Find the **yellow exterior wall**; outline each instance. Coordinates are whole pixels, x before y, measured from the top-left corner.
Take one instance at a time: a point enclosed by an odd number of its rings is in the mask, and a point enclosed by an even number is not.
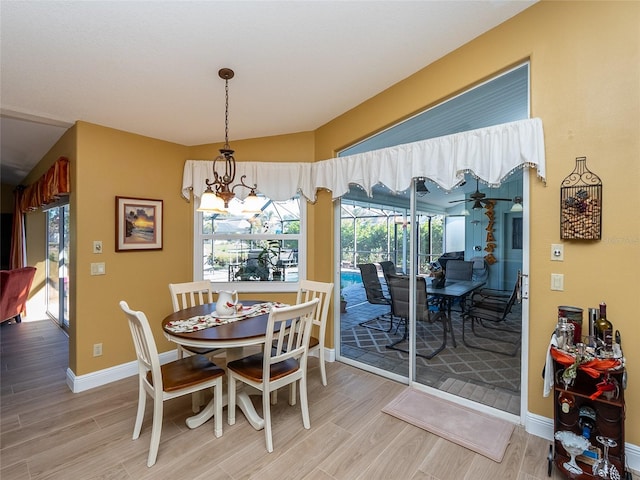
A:
[[[550,333],[555,325],[558,305],[594,306],[605,299],[615,328],[621,331],[630,374],[626,395],[629,406],[640,402],[640,385],[632,371],[640,361],[640,353],[633,346],[640,333],[640,324],[635,320],[640,269],[640,214],[634,203],[640,181],[639,143],[640,121],[640,44],[639,40],[640,2],[551,2],[543,1],[315,131],[231,142],[239,161],[316,161],[332,157],[336,151],[530,57],[532,116],[543,119],[547,160],[547,187],[533,177],[530,182],[531,239],[529,360],[529,411],[548,418],[553,416],[551,399],[542,397],[541,370]],[[72,160],[72,287],[70,367],[78,376],[125,363],[135,358],[129,332],[117,302],[122,299],[148,314],[161,352],[173,348],[162,336],[158,323],[171,309],[167,283],[192,279],[193,235],[192,205],[179,195],[185,159],[213,159],[221,144],[187,147],[81,122],[54,147],[33,173],[35,179],[61,154]],[[588,166],[604,180],[603,239],[598,242],[565,242],[565,262],[549,262],[550,243],[559,243],[559,184],[572,171],[575,157],[586,155]],[[115,252],[115,195],[164,200],[164,250],[155,252]],[[331,195],[320,191],[316,204],[309,207],[308,278],[332,281],[334,232]],[[44,221],[27,219],[30,264],[43,258]],[[627,411],[627,441],[640,445],[640,414],[631,407]],[[550,273],[565,273],[565,292],[550,292]],[[89,276],[91,262],[106,262],[106,276]],[[91,355],[93,343],[103,343],[104,356],[95,358]],[[103,240],[104,254],[92,254],[92,240]],[[290,293],[274,299],[290,300]],[[332,327],[327,337],[333,345]]]
[[[640,175],[640,43],[639,38],[640,2],[551,2],[543,1],[322,127],[316,133],[316,155],[318,159],[331,157],[338,150],[526,59],[531,58],[531,115],[542,119],[545,133],[547,164],[547,186],[532,176],[530,182],[531,246],[530,250],[529,411],[548,418],[553,418],[552,398],[543,398],[541,372],[550,335],[557,322],[557,305],[576,305],[585,309],[605,300],[615,329],[620,329],[630,374],[629,386],[625,394],[628,405],[640,405],[640,384],[633,375],[634,367],[640,363],[640,353],[635,345],[640,333],[637,317],[640,276],[640,214],[633,200],[639,193]],[[550,244],[559,242],[559,184],[573,169],[577,156],[587,156],[587,166],[601,177],[604,184],[603,239],[596,242],[565,241],[564,263],[550,262]],[[626,422],[627,441],[640,445],[640,411],[629,407]],[[549,291],[551,272],[565,274],[565,289],[562,293]],[[332,257],[332,243],[316,243],[314,251],[322,257]]]

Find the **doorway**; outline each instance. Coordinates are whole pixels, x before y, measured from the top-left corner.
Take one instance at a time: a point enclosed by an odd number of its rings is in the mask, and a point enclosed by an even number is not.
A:
[[[443,334],[441,325],[387,317],[391,306],[373,305],[368,301],[364,285],[359,278],[358,263],[372,263],[377,266],[380,284],[385,295],[391,297],[380,263],[392,260],[398,273],[428,275],[430,264],[449,251],[447,245],[460,245],[466,261],[486,256],[487,228],[489,220],[484,208],[469,215],[462,213],[469,204],[465,202],[449,204],[454,197],[450,194],[439,207],[429,203],[428,195],[422,198],[414,194],[415,207],[411,209],[411,191],[387,196],[383,189],[374,189],[374,195],[365,202],[358,199],[357,191],[342,198],[340,208],[341,213],[341,293],[347,302],[346,313],[341,314],[337,329],[340,333],[337,359],[407,384],[415,383],[518,416],[521,410],[522,362],[522,349],[513,357],[497,353],[472,349],[462,342],[463,304],[453,304],[451,316],[451,331],[447,335],[446,347],[432,358],[426,358],[441,345]],[[523,247],[522,212],[511,212],[512,202],[502,201],[496,205],[496,220],[491,222],[496,238],[494,254],[497,260],[482,277],[488,287],[505,291],[512,289],[511,276],[523,269]],[[480,187],[489,197],[512,198],[522,194],[522,172],[516,172],[499,188]],[[522,306],[517,304],[508,320],[517,326],[522,326]],[[444,206],[450,207],[444,214],[433,213]],[[468,198],[470,192],[463,192],[461,198]],[[475,190],[475,181],[467,182]],[[388,348],[395,344],[401,348]]]
[[[46,273],[46,312],[60,327],[68,333],[69,327],[69,249],[70,245],[69,224],[69,203],[51,208],[46,211],[46,231],[47,237],[46,246],[47,250]]]

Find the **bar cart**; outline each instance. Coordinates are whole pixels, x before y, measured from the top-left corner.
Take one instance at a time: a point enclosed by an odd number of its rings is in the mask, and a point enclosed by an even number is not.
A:
[[[625,410],[624,389],[626,385],[626,374],[622,360],[612,358],[600,359],[596,358],[580,359],[577,353],[570,353],[552,346],[551,350],[555,379],[553,391],[554,407],[554,441],[550,448],[548,460],[548,476],[551,476],[553,465],[567,478],[580,480],[593,479],[628,480],[632,479],[631,472],[626,470],[625,447]]]

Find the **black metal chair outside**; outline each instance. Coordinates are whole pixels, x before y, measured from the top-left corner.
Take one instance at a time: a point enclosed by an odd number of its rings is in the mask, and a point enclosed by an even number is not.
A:
[[[502,326],[506,323],[516,301],[520,301],[520,271],[513,290],[508,297],[502,295],[498,292],[487,289],[481,290],[471,295],[470,307],[463,315],[462,338],[467,347],[515,357],[520,347],[521,341],[521,328],[513,328]],[[465,336],[467,322],[471,322],[471,331],[477,337],[504,344],[513,345],[513,350],[505,351],[468,343]],[[516,340],[509,340],[499,334],[492,336],[480,333],[476,329],[478,325],[487,331],[506,332],[516,334]]]
[[[445,275],[446,280],[459,281],[471,281],[473,276],[473,270],[474,262],[454,259],[456,260],[448,260],[446,264]],[[466,296],[456,300],[455,303],[459,305],[459,311],[463,313],[465,312],[467,299]]]
[[[397,271],[394,262],[390,261],[381,261],[379,263],[383,272],[383,275],[388,286],[388,275],[390,274],[397,275]]]
[[[393,316],[391,310],[391,300],[384,295],[378,275],[377,269],[375,265],[371,263],[357,265],[360,270],[362,279],[365,290],[367,301],[372,304],[379,305],[389,305],[390,309],[389,313],[381,316],[389,318],[389,329],[382,328],[377,325],[369,324],[375,321],[377,324],[378,317],[361,322],[359,325],[375,330],[390,332],[393,327]]]
[[[407,340],[409,332],[410,302],[410,278],[407,276],[389,274],[388,281],[392,303],[392,309],[393,315],[401,319],[405,326],[402,338],[386,346],[386,348],[400,351],[408,353],[408,350],[398,347],[399,344]],[[442,344],[430,354],[421,354],[416,352],[416,355],[430,360],[445,348],[447,341],[447,332],[451,327],[447,315],[432,304],[430,305],[427,299],[426,282],[424,277],[416,277],[416,322],[422,322],[435,323],[439,321],[442,325],[443,335]]]

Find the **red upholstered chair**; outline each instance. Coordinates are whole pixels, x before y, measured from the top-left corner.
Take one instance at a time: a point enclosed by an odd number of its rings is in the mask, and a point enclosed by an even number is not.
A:
[[[17,324],[21,322],[21,316],[26,310],[26,304],[31,286],[35,275],[36,267],[25,267],[20,269],[4,270],[0,271],[0,323],[14,318]]]

